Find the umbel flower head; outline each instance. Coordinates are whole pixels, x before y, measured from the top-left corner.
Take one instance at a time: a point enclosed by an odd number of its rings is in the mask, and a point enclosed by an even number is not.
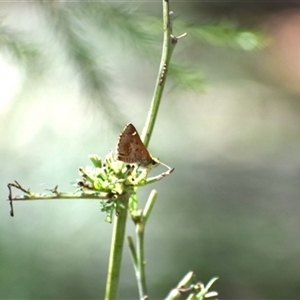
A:
[[[135,187],[147,184],[146,178],[150,169],[142,168],[135,164],[126,164],[114,158],[111,151],[103,162],[101,158],[96,155],[89,156],[94,165],[95,166],[88,166],[85,168],[80,167],[79,171],[82,178],[77,184],[86,191],[91,191],[110,194],[116,196],[120,195],[125,191],[131,191]]]
[[[141,167],[135,164],[127,164],[114,158],[112,151],[107,156],[103,162],[100,157],[96,155],[89,156],[94,166],[80,167],[79,172],[81,176],[77,183],[82,193],[88,195],[94,195],[101,199],[105,199],[102,203],[102,211],[106,211],[107,215],[106,221],[111,222],[111,217],[114,210],[118,213],[123,208],[122,201],[123,197],[132,197],[132,199],[136,199],[135,195],[137,187],[148,184],[147,177],[149,169]]]

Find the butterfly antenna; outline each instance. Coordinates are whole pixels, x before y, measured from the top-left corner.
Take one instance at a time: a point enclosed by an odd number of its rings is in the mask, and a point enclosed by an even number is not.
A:
[[[172,168],[169,166],[161,162],[158,162],[162,165],[164,166],[169,170],[163,173],[164,174],[166,175],[164,176],[171,174],[174,170],[174,168]]]

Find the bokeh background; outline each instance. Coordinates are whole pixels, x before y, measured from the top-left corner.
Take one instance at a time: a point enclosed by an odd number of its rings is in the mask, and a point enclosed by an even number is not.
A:
[[[182,23],[198,26],[222,23],[229,24],[246,32],[255,31],[262,33],[264,47],[250,48],[246,38],[246,47],[232,47],[229,33],[224,31],[224,43],[209,43],[190,34],[178,43],[172,62],[182,64],[182,77],[170,74],[150,147],[151,153],[176,169],[174,173],[160,182],[140,190],[141,205],[153,187],[159,191],[159,197],[146,230],[147,277],[150,299],[162,299],[190,269],[196,272],[198,280],[206,282],[215,275],[220,278],[213,289],[218,291],[221,299],[298,299],[300,291],[300,205],[299,201],[300,153],[300,11],[297,3],[279,2],[182,2],[171,3],[175,15],[174,32],[181,35]],[[103,157],[115,147],[119,133],[126,123],[131,122],[141,131],[146,117],[159,65],[162,35],[161,28],[161,2],[136,2],[124,1],[121,6],[110,3],[59,2],[1,3],[0,108],[1,151],[0,254],[0,299],[101,299],[104,293],[112,226],[106,223],[97,200],[15,202],[15,218],[9,216],[7,183],[16,180],[33,191],[42,192],[58,184],[61,190],[70,191],[78,175],[78,166],[89,165],[88,155],[96,153]],[[125,245],[119,299],[138,299],[138,292],[128,249]],[[193,83],[189,87],[185,67],[196,70],[191,79]],[[129,219],[128,234],[134,235],[134,229]],[[164,170],[159,167],[154,173]]]

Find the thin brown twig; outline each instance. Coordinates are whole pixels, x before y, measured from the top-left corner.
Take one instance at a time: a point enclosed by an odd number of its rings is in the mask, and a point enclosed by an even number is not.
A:
[[[13,183],[9,183],[7,186],[9,190],[8,199],[10,203],[10,216],[12,217],[14,216],[13,201],[17,201],[40,200],[80,200],[85,199],[98,200],[100,199],[104,200],[108,200],[112,198],[113,194],[106,192],[98,192],[98,193],[93,190],[89,191],[88,189],[84,190],[67,193],[59,192],[58,190],[58,186],[56,186],[52,189],[48,189],[49,193],[42,194],[38,193],[34,193],[29,190],[31,189],[26,189],[19,184],[19,182],[15,181]],[[24,193],[23,195],[17,195],[13,196],[12,188],[16,188]]]

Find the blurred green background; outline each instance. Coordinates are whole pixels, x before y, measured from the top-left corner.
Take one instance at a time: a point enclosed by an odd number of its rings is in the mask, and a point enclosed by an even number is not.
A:
[[[163,299],[189,269],[195,271],[198,279],[205,283],[214,276],[221,277],[212,289],[219,291],[219,299],[297,299],[300,292],[300,207],[299,202],[300,156],[300,71],[300,14],[297,3],[202,2],[171,2],[175,15],[174,32],[179,35],[185,29],[189,35],[178,43],[172,61],[182,66],[178,73],[170,74],[154,133],[149,148],[152,154],[176,169],[174,173],[160,182],[139,191],[142,204],[153,187],[159,191],[159,197],[146,230],[147,279],[150,299]],[[31,201],[15,203],[15,219],[9,216],[7,183],[16,180],[33,191],[42,192],[58,184],[61,190],[70,191],[78,175],[78,166],[89,165],[88,154],[98,153],[102,158],[115,147],[120,130],[130,121],[141,131],[147,114],[159,64],[162,38],[160,2],[137,2],[126,1],[122,6],[102,3],[70,2],[1,3],[0,64],[1,193],[0,244],[0,299],[101,299],[104,293],[112,226],[104,222],[98,201]],[[192,34],[182,23],[197,26],[220,23],[264,32],[268,46],[257,51],[246,51],[229,43],[210,43]],[[129,251],[125,246],[119,299],[138,299],[138,293]],[[202,73],[206,83],[195,72],[188,78],[186,71],[193,69]],[[219,40],[234,40],[226,30]],[[134,235],[134,228],[129,220],[128,234]]]

